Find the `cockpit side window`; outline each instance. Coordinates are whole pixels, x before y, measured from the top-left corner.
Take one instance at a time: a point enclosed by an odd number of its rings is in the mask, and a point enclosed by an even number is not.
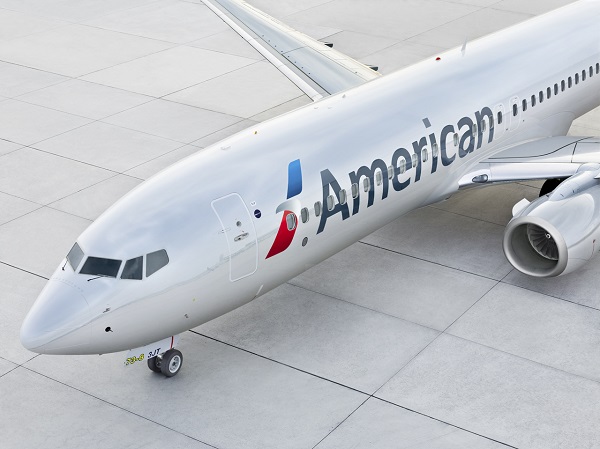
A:
[[[80,273],[83,274],[111,277],[115,278],[117,275],[121,264],[120,260],[109,259],[93,257],[88,257],[84,263],[81,269]]]
[[[146,260],[146,277],[150,276],[165,266],[169,263],[169,258],[165,249],[154,252],[148,254]]]
[[[69,252],[67,256],[67,259],[75,272],[84,256],[83,252],[77,243],[75,243],[71,250]]]
[[[121,277],[121,279],[128,279],[141,280],[143,271],[143,256],[139,256],[139,257],[128,260],[125,264]]]

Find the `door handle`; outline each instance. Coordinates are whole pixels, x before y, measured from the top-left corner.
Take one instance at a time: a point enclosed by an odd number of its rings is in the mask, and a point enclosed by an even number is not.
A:
[[[248,237],[249,235],[249,233],[245,232],[247,233],[243,233],[235,237],[234,240],[236,242],[238,242]]]

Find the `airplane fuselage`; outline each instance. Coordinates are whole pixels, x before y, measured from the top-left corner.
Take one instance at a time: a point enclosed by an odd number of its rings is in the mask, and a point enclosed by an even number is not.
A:
[[[39,316],[24,325],[23,340],[35,352],[69,354],[107,353],[133,348],[188,330],[247,303],[334,254],[410,210],[445,199],[458,190],[458,180],[481,161],[518,143],[567,133],[573,120],[600,105],[600,48],[598,32],[598,2],[584,1],[473,42],[408,68],[247,129],[168,168],[129,193],[94,222],[76,241],[85,255],[122,261],[117,277],[97,277],[77,273],[65,259],[56,270],[33,310]],[[142,279],[121,279],[126,261],[164,248],[170,262],[153,274]],[[69,317],[51,302],[50,295],[74,298],[79,305]]]

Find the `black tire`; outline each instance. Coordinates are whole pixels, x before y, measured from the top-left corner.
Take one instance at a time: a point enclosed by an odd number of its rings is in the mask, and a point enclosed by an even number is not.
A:
[[[161,369],[158,363],[159,361],[158,357],[154,357],[147,360],[147,362],[148,368],[152,371],[157,373],[161,373]]]
[[[163,354],[160,364],[161,373],[167,377],[172,377],[176,375],[180,370],[183,364],[183,355],[179,350],[171,349]]]
[[[541,197],[552,192],[553,191],[566,179],[564,178],[555,178],[553,179],[549,179],[545,181],[540,191],[539,197],[540,196]]]

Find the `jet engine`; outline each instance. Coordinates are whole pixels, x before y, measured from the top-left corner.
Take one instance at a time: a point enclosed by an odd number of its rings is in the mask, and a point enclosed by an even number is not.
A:
[[[597,255],[600,249],[600,164],[585,164],[572,176],[563,182],[552,192],[530,202],[524,199],[513,208],[513,218],[507,226],[504,237],[503,246],[506,257],[515,268],[528,275],[536,277],[552,277],[566,274],[576,270]]]

